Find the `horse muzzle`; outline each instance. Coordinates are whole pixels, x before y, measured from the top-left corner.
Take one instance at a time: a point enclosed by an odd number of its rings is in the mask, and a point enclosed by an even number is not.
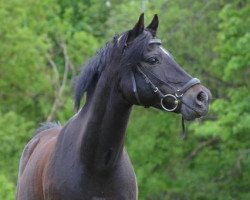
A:
[[[198,85],[195,85],[186,91],[182,97],[181,107],[180,110],[185,120],[189,120],[188,121],[205,116],[208,112],[209,106],[210,100],[211,102],[212,97],[211,93],[207,88],[200,84],[196,84]]]

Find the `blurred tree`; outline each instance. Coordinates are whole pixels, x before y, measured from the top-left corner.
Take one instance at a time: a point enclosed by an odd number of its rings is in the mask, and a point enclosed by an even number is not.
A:
[[[8,179],[11,180],[15,183],[16,181],[20,155],[24,147],[24,145],[27,141],[28,136],[31,135],[34,129],[34,124],[32,121],[28,121],[24,118],[23,117],[18,115],[14,112],[9,112],[4,114],[0,113],[1,114],[0,123],[0,136],[1,140],[0,153],[0,174],[5,174]]]
[[[203,138],[219,137],[222,141],[213,149],[207,150],[199,156],[199,158],[192,164],[196,168],[200,168],[200,165],[204,165],[209,182],[203,185],[204,195],[207,191],[206,199],[250,199],[250,194],[248,189],[250,185],[250,164],[249,153],[250,155],[249,143],[250,137],[248,133],[250,132],[250,99],[249,90],[250,82],[248,77],[250,73],[250,45],[250,18],[249,20],[250,6],[249,1],[237,1],[226,4],[220,13],[220,20],[219,33],[217,39],[217,44],[215,49],[219,57],[213,61],[212,73],[224,84],[217,84],[220,94],[220,98],[215,99],[212,108],[216,120],[207,121],[201,125],[196,124],[192,129],[198,137]]]
[[[250,108],[249,83],[249,31],[249,0],[205,0],[201,1],[185,0],[166,1],[162,0],[141,1],[129,0],[111,0],[107,1],[89,0],[85,1],[67,0],[56,1],[48,0],[41,1],[25,0],[1,0],[0,13],[1,28],[0,33],[0,136],[1,143],[0,152],[0,199],[13,199],[15,182],[18,166],[18,161],[23,148],[39,123],[45,120],[59,120],[63,122],[67,121],[73,114],[72,88],[73,78],[80,70],[81,65],[102,46],[116,34],[131,29],[142,11],[145,11],[146,24],[150,22],[153,15],[158,12],[160,18],[159,37],[181,65],[192,74],[202,79],[212,90],[214,101],[212,105],[212,111],[207,119],[202,119],[191,125],[190,136],[186,142],[179,139],[180,129],[180,123],[179,116],[165,113],[152,109],[136,108],[132,116],[128,130],[127,147],[136,171],[140,193],[139,199],[157,200],[162,199],[178,199],[182,200],[197,199],[209,200],[240,199],[249,199],[250,195],[248,191],[250,184],[249,135]]]
[[[8,200],[12,200],[15,199],[15,185],[7,179],[4,175],[0,174],[0,186],[1,190],[0,195],[0,199]]]
[[[1,1],[0,12],[1,29],[0,30],[0,101],[0,138],[1,142],[0,155],[0,173],[7,177],[1,181],[10,180],[15,184],[19,160],[24,146],[32,135],[35,129],[40,123],[48,118],[48,120],[58,119],[68,120],[73,114],[73,103],[70,97],[72,92],[71,85],[74,74],[79,71],[79,67],[87,57],[94,53],[99,45],[98,39],[92,34],[71,21],[75,18],[72,6],[62,12],[63,7],[55,1],[47,0],[40,2],[17,0],[11,0],[9,1]],[[55,103],[56,111],[53,110]]]
[[[7,2],[1,3],[0,12],[1,25],[0,36],[1,34],[0,41],[1,44],[0,49],[0,88],[1,88],[0,97],[1,111],[6,112],[13,110],[25,116],[29,116],[32,118],[36,116],[43,116],[44,104],[43,106],[44,93],[51,94],[52,91],[48,80],[48,71],[45,67],[45,58],[40,54],[48,49],[49,45],[45,40],[45,36],[42,34],[37,35],[34,30],[30,28],[31,22],[34,23],[33,19],[39,21],[43,24],[44,20],[46,20],[44,16],[40,16],[38,11],[36,16],[30,16],[28,7],[29,3],[32,5],[30,1],[21,2],[15,0],[11,0]],[[39,7],[34,6],[37,10]]]

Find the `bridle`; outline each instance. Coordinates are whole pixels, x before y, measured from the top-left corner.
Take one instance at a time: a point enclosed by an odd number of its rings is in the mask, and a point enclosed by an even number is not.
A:
[[[137,64],[136,69],[142,76],[147,84],[149,84],[155,94],[157,94],[160,98],[160,104],[162,108],[166,111],[171,112],[175,111],[178,107],[182,103],[188,106],[189,107],[186,103],[184,103],[182,98],[185,92],[193,86],[197,84],[200,84],[200,80],[196,78],[192,78],[180,88],[175,88],[174,86],[167,82],[162,80],[155,74],[151,71],[144,67],[139,64]],[[137,101],[138,105],[143,105],[142,101],[141,101],[138,93],[136,81],[135,76],[133,71],[131,70],[130,76],[131,76],[132,83],[133,87],[133,92]],[[151,77],[162,85],[165,85],[169,87],[174,92],[165,94],[159,89],[159,86],[156,86],[149,77],[150,75]],[[167,108],[164,104],[164,100],[168,98],[172,98],[174,105],[172,108]],[[182,139],[186,139],[187,135],[185,127],[185,122],[183,116],[182,117]],[[149,41],[149,44],[157,44],[162,45],[161,40],[157,39],[154,38]]]
[[[183,102],[182,99],[183,96],[186,91],[193,86],[200,83],[200,80],[196,78],[192,78],[185,84],[180,88],[175,88],[174,86],[167,82],[162,80],[155,74],[151,71],[144,67],[139,64],[137,64],[136,68],[137,70],[142,76],[147,84],[149,84],[155,94],[156,93],[160,98],[160,102],[161,106],[165,111],[172,112],[176,110],[178,108],[179,104]],[[137,86],[134,73],[135,72],[131,71],[131,77],[133,88],[133,92],[139,105],[143,105],[141,100],[140,100],[137,88]],[[165,85],[170,88],[174,92],[165,94],[159,89],[159,86],[156,86],[149,77],[150,76],[155,80],[160,83],[160,84]],[[164,104],[164,100],[168,98],[172,98],[174,105],[172,108],[167,108]],[[161,45],[161,40],[157,39],[151,39],[149,43],[150,44],[157,44]]]

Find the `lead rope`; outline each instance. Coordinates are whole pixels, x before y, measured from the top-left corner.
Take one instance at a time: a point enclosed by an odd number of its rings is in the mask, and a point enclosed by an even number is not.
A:
[[[182,117],[182,127],[181,138],[182,140],[186,140],[188,136],[185,125],[185,120],[183,116]]]

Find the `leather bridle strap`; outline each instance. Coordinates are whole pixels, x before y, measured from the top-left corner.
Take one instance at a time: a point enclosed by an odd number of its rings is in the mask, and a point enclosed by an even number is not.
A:
[[[158,82],[169,87],[173,90],[173,94],[164,94],[151,80],[146,73],[142,70],[142,66],[141,65],[137,65],[137,71],[142,74],[143,77],[146,83],[150,85],[154,92],[155,93],[161,98],[161,105],[164,110],[171,112],[177,109],[179,102],[182,102],[182,97],[185,92],[190,88],[195,85],[200,83],[199,79],[195,78],[193,78],[185,84],[185,85],[178,89],[175,89],[173,86],[157,77],[154,73],[150,72],[149,75],[153,76],[154,79]],[[131,76],[133,87],[133,91],[135,95],[137,102],[140,105],[142,105],[142,101],[140,100],[137,88],[137,86],[134,74],[131,70]],[[164,105],[163,100],[166,98],[171,98],[174,100],[175,106],[176,107],[170,108],[166,108]]]
[[[169,112],[172,112],[176,110],[180,102],[184,103],[182,99],[183,96],[185,92],[193,86],[197,84],[200,84],[200,80],[196,78],[192,78],[185,84],[180,88],[176,89],[174,86],[167,82],[162,80],[155,74],[151,71],[145,68],[145,71],[147,71],[148,75],[142,70],[142,66],[138,64],[137,67],[137,71],[142,74],[143,77],[147,84],[149,84],[155,93],[161,98],[160,102],[163,109]],[[132,82],[133,88],[133,92],[137,101],[138,105],[143,105],[139,97],[135,76],[133,71],[131,71],[130,74]],[[148,76],[149,75],[151,76],[159,83],[167,86],[173,90],[173,93],[165,94],[154,84]],[[169,108],[165,107],[163,100],[167,98],[172,98],[174,101],[175,106],[173,108]],[[185,127],[185,121],[182,115],[182,139],[186,139],[187,135]],[[149,42],[149,44],[157,44],[161,45],[161,40],[153,38]]]
[[[137,66],[137,70],[141,73],[146,83],[150,84],[151,88],[153,89],[154,93],[157,93],[161,99],[161,105],[163,109],[169,112],[172,112],[177,109],[179,102],[183,103],[182,98],[183,94],[190,88],[195,85],[200,83],[200,80],[196,78],[193,78],[189,81],[183,86],[180,89],[176,90],[175,91],[174,87],[158,78],[155,74],[151,72],[150,74],[159,82],[165,85],[167,85],[171,87],[174,91],[174,94],[168,94],[164,95],[159,89],[142,70],[139,66]],[[131,76],[133,87],[133,91],[135,95],[137,102],[140,105],[142,105],[142,103],[139,97],[138,93],[137,86],[135,78],[133,71],[131,71]],[[175,106],[176,107],[174,107],[170,109],[165,107],[163,103],[164,98],[169,98],[169,97],[173,98]],[[187,139],[187,132],[185,126],[185,121],[183,115],[181,120],[182,124],[182,131],[181,138],[184,139],[182,140]]]
[[[137,86],[134,74],[131,70],[130,74],[132,82],[133,88],[133,93],[134,93],[138,104],[141,105],[142,105],[142,104],[139,97],[137,89]]]
[[[188,89],[197,84],[200,84],[200,80],[196,78],[193,78],[189,81],[183,86],[175,92],[176,94],[176,96],[182,96]]]

